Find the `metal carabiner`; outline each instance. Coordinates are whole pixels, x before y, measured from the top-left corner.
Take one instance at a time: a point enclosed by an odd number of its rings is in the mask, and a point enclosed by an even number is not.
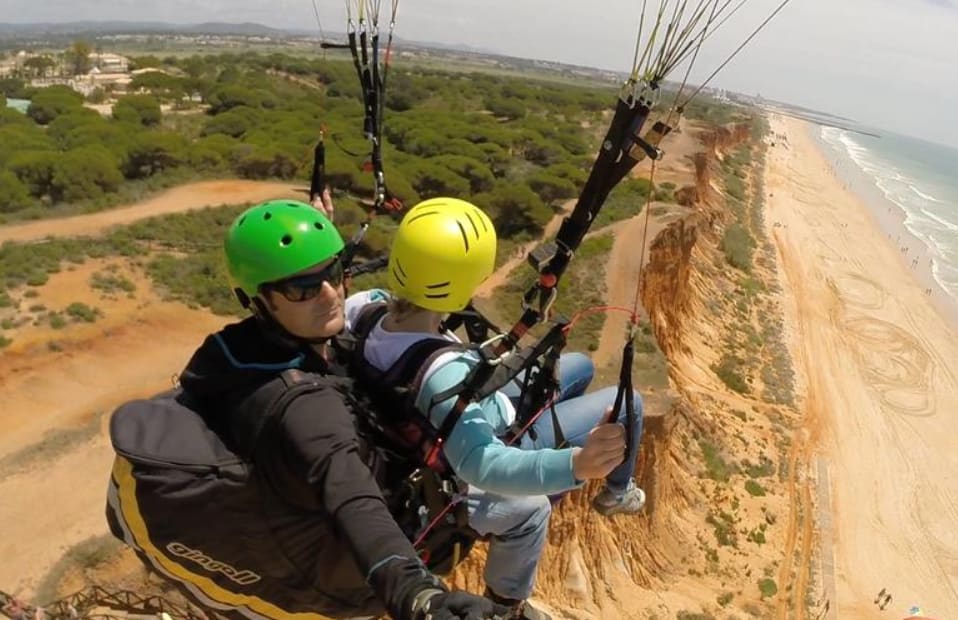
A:
[[[490,357],[485,351],[486,347],[490,347],[506,337],[506,334],[497,334],[477,346],[477,352],[482,361],[488,365],[493,366],[498,365],[512,353],[512,351],[508,350],[496,357]]]

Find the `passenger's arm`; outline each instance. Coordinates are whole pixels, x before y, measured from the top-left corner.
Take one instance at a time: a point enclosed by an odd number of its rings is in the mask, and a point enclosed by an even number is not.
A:
[[[516,495],[536,495],[557,493],[574,488],[580,484],[573,475],[573,448],[528,450],[505,445],[496,435],[506,430],[494,398],[487,398],[482,404],[470,403],[445,443],[444,455],[456,474],[468,483],[493,493]],[[446,364],[429,375],[421,388],[417,403],[421,410],[426,410],[433,395],[460,383],[468,373],[469,365],[460,361],[455,361]],[[438,429],[455,402],[455,397],[434,405],[430,411],[430,422]]]

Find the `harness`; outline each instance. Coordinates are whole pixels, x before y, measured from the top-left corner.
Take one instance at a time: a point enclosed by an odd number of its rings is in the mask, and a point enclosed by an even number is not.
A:
[[[467,508],[463,501],[468,487],[450,468],[440,448],[452,432],[459,417],[448,416],[437,429],[429,420],[428,414],[437,404],[461,395],[467,388],[477,368],[483,368],[488,361],[478,364],[462,382],[432,396],[424,413],[415,404],[428,369],[444,354],[483,350],[481,346],[454,342],[442,337],[428,337],[415,342],[386,370],[380,370],[367,361],[363,353],[369,335],[387,313],[386,302],[366,304],[353,323],[350,333],[333,341],[338,353],[348,361],[350,374],[372,400],[372,406],[359,409],[361,432],[387,457],[389,471],[378,473],[396,520],[407,533],[430,567],[452,568],[465,555],[479,535],[468,526]],[[497,369],[470,398],[478,401],[491,395],[522,374],[521,393],[514,422],[500,437],[507,444],[515,443],[525,432],[534,433],[531,427],[545,409],[550,407],[557,444],[565,442],[553,404],[558,387],[556,372],[565,333],[557,327],[537,344],[496,362]]]
[[[439,338],[426,338],[414,344],[386,371],[381,371],[366,361],[362,354],[368,335],[387,311],[384,302],[365,307],[350,334],[341,335],[332,341],[337,354],[348,363],[351,376],[363,387],[362,394],[372,400],[369,406],[357,408],[358,433],[381,458],[372,467],[394,519],[412,542],[424,563],[436,574],[446,574],[466,557],[480,535],[468,526],[468,511],[465,502],[467,485],[456,477],[445,461],[437,461],[427,466],[423,459],[435,440],[436,430],[415,408],[415,398],[427,368],[443,353],[466,350],[463,345]]]

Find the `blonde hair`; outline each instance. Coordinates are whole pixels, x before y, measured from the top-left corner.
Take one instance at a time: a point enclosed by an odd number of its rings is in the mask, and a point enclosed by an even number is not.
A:
[[[387,307],[388,313],[398,320],[404,319],[419,312],[431,312],[430,310],[423,308],[404,298],[394,296],[389,299],[387,303]]]

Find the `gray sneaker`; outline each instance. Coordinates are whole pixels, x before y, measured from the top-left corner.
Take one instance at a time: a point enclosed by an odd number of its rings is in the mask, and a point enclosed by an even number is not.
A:
[[[511,608],[511,614],[508,620],[553,620],[550,615],[536,608],[526,600],[511,599],[499,596],[487,586],[483,596],[497,603]]]
[[[629,486],[622,495],[615,494],[606,487],[593,499],[592,505],[596,511],[605,516],[611,516],[617,514],[634,514],[639,512],[643,509],[646,499],[644,491],[636,485],[634,481],[630,481]]]

